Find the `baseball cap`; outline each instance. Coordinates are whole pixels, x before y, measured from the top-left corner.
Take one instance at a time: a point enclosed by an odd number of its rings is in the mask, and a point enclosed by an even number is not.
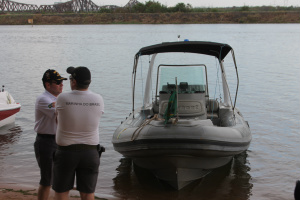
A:
[[[42,80],[44,82],[50,82],[51,80],[58,81],[67,80],[67,78],[61,77],[59,73],[55,70],[51,69],[48,69],[44,74]]]
[[[72,78],[74,78],[77,82],[78,84],[85,85],[89,85],[91,82],[91,75],[90,71],[87,67],[81,66],[75,68],[71,66],[72,67],[68,67],[66,71],[67,71],[67,73],[71,74]]]

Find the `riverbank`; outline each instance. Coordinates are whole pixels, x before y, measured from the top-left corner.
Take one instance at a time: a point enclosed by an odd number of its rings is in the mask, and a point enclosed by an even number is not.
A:
[[[17,200],[36,200],[37,198],[37,188],[26,186],[14,184],[0,184],[0,200],[16,199]],[[74,190],[72,190],[71,192],[70,190],[70,195],[69,199],[72,200],[78,200],[80,199],[79,192]],[[55,198],[55,194],[53,190],[50,191],[49,200],[54,200]],[[97,197],[95,194],[95,199],[102,200],[108,200],[107,198],[103,198]]]
[[[268,23],[300,23],[300,11],[279,11],[277,12],[224,12],[184,13],[113,13],[84,13],[76,14],[78,13],[60,14],[23,14],[8,13],[0,15],[0,25],[24,25],[28,24],[28,19],[33,19],[33,24],[37,25],[78,24],[238,24],[243,23],[247,24]]]
[[[3,200],[9,199],[28,200],[36,200],[37,198],[37,188],[35,188],[27,186],[15,184],[5,184],[1,183],[0,186],[0,199]],[[55,192],[51,191],[49,196],[49,200],[54,200],[54,193]]]

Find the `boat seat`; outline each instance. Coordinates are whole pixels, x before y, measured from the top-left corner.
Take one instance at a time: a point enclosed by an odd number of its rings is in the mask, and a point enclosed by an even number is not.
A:
[[[152,107],[154,115],[155,114],[159,113],[159,107],[158,103],[155,102],[157,101],[153,102]]]
[[[189,85],[188,82],[180,82],[180,84],[178,86],[178,93],[205,93],[205,85]],[[171,84],[167,83],[167,85],[163,85],[159,93],[171,93],[176,90],[176,86],[175,84]]]
[[[188,83],[186,82],[180,82],[179,89],[180,89],[180,93],[187,93],[189,88],[188,85]]]
[[[164,85],[162,89],[163,90],[159,92],[166,93],[171,93],[171,92],[176,90],[176,85],[175,84],[171,84],[167,83],[167,85]]]
[[[204,93],[205,91],[205,85],[189,85],[189,90],[195,93]]]
[[[207,109],[207,117],[208,119],[217,118],[219,117],[219,102],[217,100],[213,99],[209,99]]]
[[[178,113],[179,117],[199,117],[205,119],[207,119],[206,113],[205,100],[205,94],[203,93],[194,93],[192,94],[184,93],[182,94],[178,94]],[[162,93],[160,94],[159,107],[159,114],[163,116],[168,105],[170,94],[166,94]]]

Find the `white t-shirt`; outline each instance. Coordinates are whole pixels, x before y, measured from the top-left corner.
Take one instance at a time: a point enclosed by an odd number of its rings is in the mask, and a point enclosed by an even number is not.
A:
[[[56,101],[57,98],[47,91],[45,89],[45,92],[41,94],[41,95],[37,97],[35,105],[35,125],[34,129],[37,133],[44,134],[48,134],[55,135],[56,133],[56,126],[57,128],[55,113],[55,108],[54,108],[52,103]]]
[[[66,146],[74,144],[82,144],[95,145],[99,144],[99,127],[100,119],[104,111],[104,103],[103,99],[100,95],[87,90],[86,91],[72,90],[74,91],[62,93],[58,96],[56,104],[56,110],[58,125],[56,135],[56,143],[61,146]]]

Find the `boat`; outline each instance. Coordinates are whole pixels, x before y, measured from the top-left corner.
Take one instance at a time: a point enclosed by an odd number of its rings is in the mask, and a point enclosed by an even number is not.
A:
[[[135,55],[132,76],[132,111],[126,119],[118,126],[113,135],[112,140],[114,149],[126,158],[130,158],[136,166],[149,170],[160,180],[167,183],[178,191],[194,181],[204,177],[214,169],[224,166],[232,160],[234,156],[246,151],[249,147],[252,137],[249,125],[241,113],[236,107],[239,82],[237,66],[233,49],[230,45],[221,43],[200,41],[179,41],[157,44],[141,48]],[[213,58],[217,67],[217,72],[221,74],[219,78],[220,89],[222,95],[220,98],[210,97],[209,90],[208,74],[211,64],[199,62],[194,58],[199,56]],[[149,63],[145,86],[142,91],[143,95],[140,107],[135,108],[137,84],[139,78],[139,60],[145,56],[149,58]],[[234,102],[231,97],[230,89],[225,71],[225,62],[230,52],[233,71],[236,81]],[[163,64],[156,61],[158,56],[163,56],[168,54],[175,55],[174,59],[168,57],[170,64]],[[192,60],[180,59],[180,54],[192,54]],[[174,64],[175,60],[179,60],[182,62]]]
[[[4,90],[4,86],[2,86],[2,90],[0,90],[0,127],[2,127],[6,125],[11,124],[15,122],[15,118],[16,114],[20,111],[21,105],[22,104],[16,103],[16,102],[13,98],[9,92]]]

